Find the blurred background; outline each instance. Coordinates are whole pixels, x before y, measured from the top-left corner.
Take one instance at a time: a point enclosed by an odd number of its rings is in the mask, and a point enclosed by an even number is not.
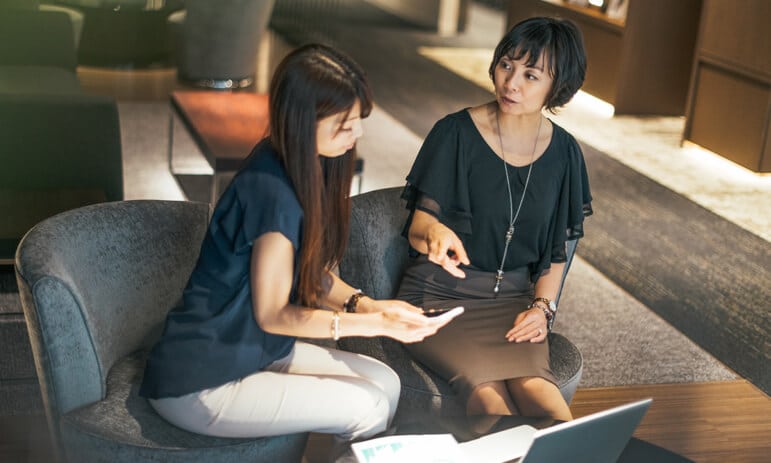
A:
[[[360,163],[352,193],[402,185],[422,141],[435,122],[449,113],[493,99],[487,72],[495,45],[507,29],[520,20],[538,14],[572,19],[582,31],[588,55],[587,79],[581,92],[550,120],[569,130],[582,144],[590,176],[596,214],[589,218],[570,273],[555,328],[577,344],[584,357],[584,376],[572,406],[577,417],[619,402],[651,396],[657,399],[637,435],[696,461],[760,461],[771,449],[769,338],[771,327],[771,140],[771,1],[757,0],[0,0],[0,333],[0,461],[47,461],[45,422],[35,370],[13,273],[13,254],[21,236],[38,221],[63,210],[100,201],[146,199],[216,201],[216,182],[227,181],[233,170],[219,166],[207,132],[229,137],[231,127],[196,123],[195,106],[183,96],[265,94],[274,66],[294,47],[307,42],[328,42],[349,54],[364,67],[373,86],[376,104],[357,147]],[[306,461],[320,461],[326,440],[312,438]],[[220,115],[227,121],[236,109],[223,102]]]

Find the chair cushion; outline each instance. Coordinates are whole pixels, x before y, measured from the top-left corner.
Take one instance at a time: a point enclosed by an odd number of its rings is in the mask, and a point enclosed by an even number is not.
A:
[[[559,333],[553,332],[549,334],[550,352],[550,366],[554,375],[557,380],[559,389],[567,403],[570,404],[580,381],[583,370],[583,358],[581,353],[577,346]]]
[[[63,416],[60,425],[63,447],[67,449],[67,461],[80,461],[113,463],[149,461],[158,462],[185,462],[198,461],[210,463],[229,462],[291,462],[301,460],[309,434],[305,433],[254,439],[234,439],[206,436],[185,431],[170,424],[157,414],[147,400],[137,395],[145,363],[145,352],[137,352],[119,361],[109,373],[107,381],[107,394],[104,400],[77,409]]]

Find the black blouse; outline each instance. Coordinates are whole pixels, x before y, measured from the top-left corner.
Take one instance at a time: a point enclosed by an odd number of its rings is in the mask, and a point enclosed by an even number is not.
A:
[[[446,116],[437,122],[425,140],[409,174],[402,196],[411,212],[404,230],[406,236],[415,208],[431,213],[456,233],[462,241],[473,267],[494,273],[500,265],[510,218],[510,208],[503,162],[482,137],[467,109]],[[588,178],[582,152],[576,140],[562,128],[552,122],[554,128],[550,144],[540,158],[534,162],[529,183],[504,265],[505,271],[528,266],[533,282],[553,263],[566,262],[565,241],[583,236],[583,219],[592,213]],[[529,166],[517,167],[506,164],[510,178],[514,213],[522,195]]]

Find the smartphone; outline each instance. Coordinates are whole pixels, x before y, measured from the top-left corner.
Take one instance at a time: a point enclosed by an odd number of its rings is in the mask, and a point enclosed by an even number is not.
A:
[[[453,309],[448,307],[449,308],[429,308],[423,309],[423,314],[428,317],[435,317],[448,312]]]
[[[423,314],[428,317],[435,317],[438,319],[451,319],[459,315],[464,312],[464,307],[459,306],[452,308],[428,309],[424,309]]]

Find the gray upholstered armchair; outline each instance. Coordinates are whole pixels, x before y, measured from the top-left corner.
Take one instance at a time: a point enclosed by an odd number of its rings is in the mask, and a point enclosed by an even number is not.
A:
[[[49,218],[34,227],[22,240],[16,255],[17,279],[49,425],[61,461],[70,463],[169,462],[299,462],[309,434],[305,433],[257,439],[223,439],[193,434],[167,424],[137,392],[144,368],[144,354],[158,336],[167,312],[178,299],[195,263],[208,222],[209,205],[201,203],[162,201],[119,201],[82,207]]]
[[[401,187],[378,190],[355,196],[353,200],[349,246],[339,268],[341,278],[355,287],[376,298],[392,298],[396,293],[408,256],[408,244],[401,232],[408,213],[400,197]],[[343,338],[338,342],[339,348],[372,356],[391,366],[401,376],[402,390],[397,418],[412,414],[431,414],[441,416],[459,416],[465,414],[465,407],[451,390],[448,383],[414,360],[401,344],[389,338]],[[564,337],[554,332],[549,335],[551,350],[551,367],[559,382],[559,386],[564,398],[570,403],[580,380],[582,369],[582,358],[579,349]],[[563,283],[575,250],[576,242],[569,242],[568,262],[563,275]]]
[[[253,84],[257,66],[257,59],[261,37],[268,25],[275,0],[221,0],[216,2],[208,0],[186,0],[185,9],[171,14],[168,18],[174,45],[179,79],[198,86],[222,89],[246,87]]]

